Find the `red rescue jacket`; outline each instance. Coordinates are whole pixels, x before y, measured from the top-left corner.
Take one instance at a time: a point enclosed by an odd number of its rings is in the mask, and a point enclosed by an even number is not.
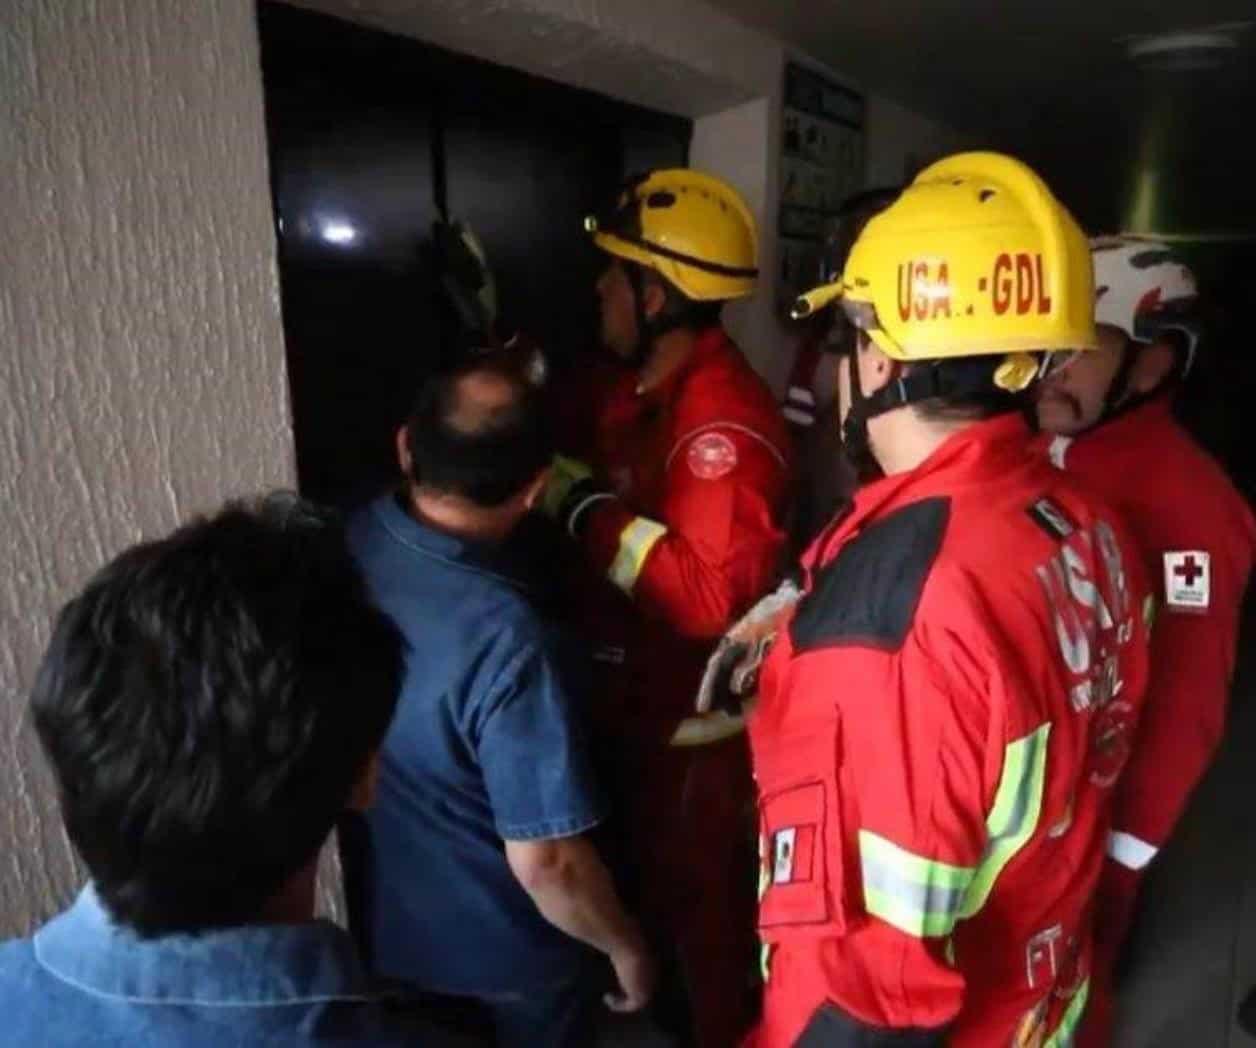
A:
[[[804,558],[805,594],[767,659],[750,733],[760,803],[760,933],[767,957],[763,1018],[749,1041],[757,1048],[786,1048],[806,1032],[828,1046],[863,1044],[871,1026],[902,1035],[904,1044],[1008,1045],[1068,1036],[1085,1007],[1090,946],[1089,901],[1100,872],[1114,784],[1128,755],[1146,688],[1148,593],[1139,556],[1118,519],[1035,456],[1024,420],[1010,415],[973,425],[948,441],[917,469],[872,483],[857,494],[852,511],[824,532]]]
[[[790,444],[782,414],[769,389],[720,327],[701,332],[688,362],[656,389],[638,394],[636,372],[626,372],[600,406],[590,455],[595,471],[610,481],[618,497],[594,505],[581,535],[587,561],[631,601],[631,610],[605,603],[592,630],[601,633],[603,644],[635,661],[642,701],[652,708],[654,730],[665,737],[689,714],[701,671],[712,644],[749,604],[770,587],[778,568],[784,538],[781,522],[790,474]]]
[[[1168,396],[1153,400],[1077,438],[1042,438],[1040,444],[1055,465],[1102,494],[1124,515],[1137,542],[1157,599],[1158,612],[1151,642],[1152,668],[1145,714],[1138,742],[1116,794],[1113,834],[1107,847],[1112,869],[1106,873],[1097,916],[1099,932],[1117,950],[1131,918],[1138,876],[1165,842],[1218,747],[1224,727],[1236,654],[1236,643],[1241,606],[1256,551],[1256,524],[1250,509],[1225,474],[1174,419]]]

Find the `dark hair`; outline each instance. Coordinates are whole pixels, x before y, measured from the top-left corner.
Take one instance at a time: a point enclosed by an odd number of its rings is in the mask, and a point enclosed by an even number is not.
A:
[[[992,355],[959,358],[908,365],[908,371],[918,367],[934,368],[944,392],[937,396],[911,404],[913,412],[920,418],[928,421],[949,422],[978,421],[1022,409],[1023,400],[1018,395],[999,389],[994,383],[994,373],[1003,360],[1003,356]]]
[[[391,620],[371,605],[338,521],[291,495],[274,495],[254,502],[228,504],[216,517],[191,522],[167,538],[130,548],[101,570],[59,614],[33,690],[31,705],[36,729],[56,776],[65,826],[112,917],[146,936],[254,921],[289,879],[314,859],[388,727],[401,685],[403,642]]]
[[[554,448],[538,392],[517,369],[503,362],[482,359],[468,362],[433,376],[422,386],[408,420],[408,445],[411,457],[411,483],[442,492],[459,495],[483,507],[498,506],[524,489],[551,461]],[[478,403],[466,380],[477,376],[497,378],[510,394],[505,403]]]
[[[651,268],[629,261],[623,261],[624,266],[636,268],[643,288],[651,283],[657,284],[665,293],[663,306],[651,320],[651,324],[666,330],[681,328],[697,333],[719,324],[725,304],[724,300],[695,300],[689,298],[661,274]]]

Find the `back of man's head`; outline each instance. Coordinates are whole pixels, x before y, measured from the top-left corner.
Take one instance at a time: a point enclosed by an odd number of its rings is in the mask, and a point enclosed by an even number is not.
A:
[[[406,443],[409,454],[409,481],[416,487],[436,493],[459,496],[483,508],[499,507],[524,491],[550,463],[554,448],[538,392],[517,369],[507,364],[481,359],[429,378],[420,391],[407,423]]]
[[[215,517],[186,525],[165,539],[133,547],[102,569],[60,613],[32,694],[33,720],[56,775],[66,827],[113,918],[146,936],[255,922],[293,877],[311,864],[378,747],[394,710],[402,673],[402,640],[389,619],[370,604],[338,522],[292,495],[275,495],[251,504],[231,504]]]

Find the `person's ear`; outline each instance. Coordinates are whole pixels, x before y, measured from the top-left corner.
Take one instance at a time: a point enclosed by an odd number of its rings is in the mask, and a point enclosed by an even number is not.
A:
[[[539,472],[523,493],[525,511],[530,512],[539,506],[547,489],[552,472],[552,467],[547,466]]]
[[[372,751],[361,773],[352,788],[346,806],[350,810],[364,812],[370,808],[374,801],[379,773],[379,751]]]
[[[397,430],[395,436],[396,451],[399,465],[404,476],[408,479],[412,476],[412,458],[410,450],[408,428],[404,423]]]
[[[1151,345],[1143,347],[1138,351],[1130,373],[1129,388],[1136,395],[1144,395],[1152,393],[1163,384],[1171,372],[1175,362],[1175,355],[1172,346],[1166,342],[1160,341]]]
[[[665,289],[657,279],[648,279],[643,282],[642,297],[642,306],[644,314],[647,319],[653,319],[662,311],[666,303],[667,293]]]
[[[860,387],[864,395],[868,395],[882,388],[892,380],[896,372],[896,363],[874,342],[862,332],[856,356],[856,365],[859,370]]]

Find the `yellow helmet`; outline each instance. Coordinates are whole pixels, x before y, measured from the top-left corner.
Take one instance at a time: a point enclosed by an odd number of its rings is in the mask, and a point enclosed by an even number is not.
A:
[[[926,168],[890,207],[870,221],[854,245],[840,279],[809,292],[795,303],[794,316],[803,317],[839,297],[851,318],[890,358],[904,362],[1002,354],[1008,358],[994,373],[995,385],[1013,392],[1027,387],[1039,369],[1030,352],[1095,350],[1093,273],[1087,240],[1071,215],[1030,167],[1008,156],[974,151],[946,158]]]
[[[614,211],[604,217],[587,216],[585,226],[597,246],[608,253],[656,271],[687,297],[696,301],[720,301],[748,296],[754,292],[757,279],[757,234],[753,216],[740,194],[724,181],[693,169],[660,169],[630,184],[623,192]]]

